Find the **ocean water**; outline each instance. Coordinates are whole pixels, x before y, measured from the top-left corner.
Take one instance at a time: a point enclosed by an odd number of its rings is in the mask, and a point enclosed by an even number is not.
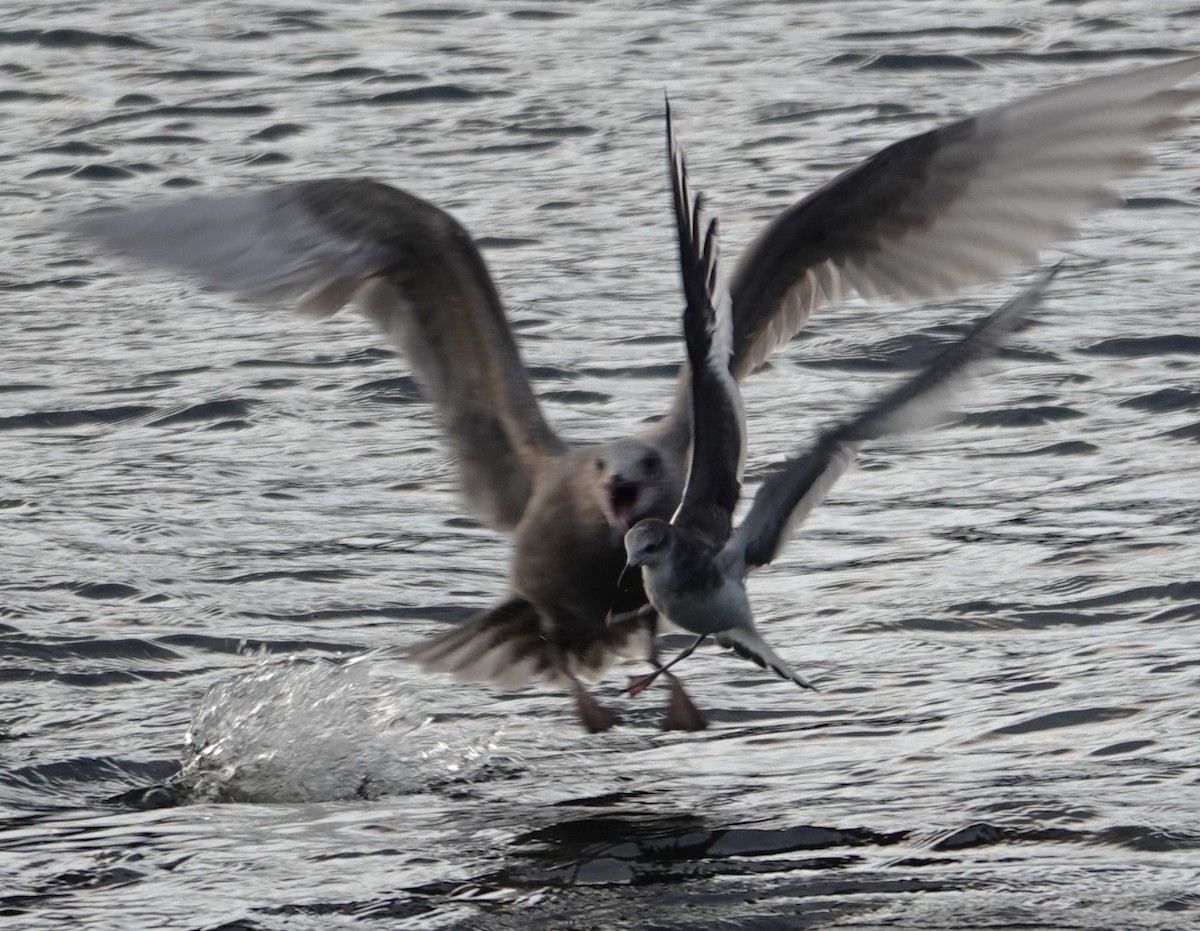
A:
[[[99,255],[55,230],[64,215],[97,206],[333,175],[372,175],[449,208],[481,242],[551,422],[572,440],[612,439],[665,410],[683,346],[661,138],[663,89],[670,93],[694,181],[722,219],[731,256],[771,217],[842,167],[911,132],[1057,83],[1183,56],[1200,47],[1200,7],[1192,2],[656,3],[489,2],[312,4],[139,1],[7,4],[0,28],[0,464],[0,924],[11,929],[624,928],[1185,929],[1200,926],[1200,524],[1199,109],[1153,147],[1158,160],[1120,184],[1127,202],[1083,222],[1040,316],[964,398],[958,423],[870,448],[751,591],[765,635],[822,689],[805,694],[709,647],[687,662],[683,677],[715,723],[703,734],[660,733],[661,690],[623,699],[618,667],[595,690],[625,721],[607,735],[584,735],[565,696],[541,688],[506,694],[421,673],[399,660],[404,647],[493,602],[504,592],[508,541],[466,518],[438,429],[407,368],[354,313],[313,323]],[[942,302],[829,306],[746,387],[750,476],[903,375],[965,323],[1013,294],[1020,275]]]

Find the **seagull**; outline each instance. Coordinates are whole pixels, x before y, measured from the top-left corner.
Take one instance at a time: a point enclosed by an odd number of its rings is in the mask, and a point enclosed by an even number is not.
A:
[[[417,644],[408,655],[425,668],[512,689],[535,681],[572,690],[583,724],[592,731],[611,727],[617,717],[587,694],[579,678],[597,678],[615,653],[635,654],[647,646],[644,620],[607,625],[606,618],[644,605],[644,593],[616,585],[625,559],[621,538],[640,519],[671,517],[682,495],[690,440],[689,379],[683,365],[666,416],[631,436],[596,445],[572,445],[545,420],[487,265],[467,230],[446,211],[411,193],[362,177],[299,181],[247,192],[221,193],[74,218],[69,229],[139,261],[183,271],[216,288],[266,302],[291,302],[308,316],[325,317],[354,304],[410,362],[456,460],[464,505],[481,522],[514,538],[506,593],[453,630]],[[903,139],[858,163],[779,214],[743,252],[729,286],[733,308],[731,373],[739,381],[797,332],[816,308],[854,292],[866,298],[929,299],[980,283],[1034,261],[1040,248],[1073,234],[1073,220],[1116,197],[1109,184],[1147,158],[1147,145],[1197,92],[1174,89],[1200,68],[1198,57],[1070,84]]]
[[[632,682],[626,691],[635,695],[664,673],[670,678],[674,694],[663,722],[664,729],[702,729],[707,723],[694,705],[680,698],[676,681],[668,670],[709,638],[806,689],[814,686],[779,656],[757,631],[745,585],[747,574],[773,561],[793,531],[819,503],[854,460],[862,443],[909,431],[938,420],[952,391],[970,365],[993,355],[1007,335],[1023,323],[1057,270],[1053,269],[999,309],[976,323],[963,337],[940,353],[925,369],[848,420],[825,431],[808,450],[775,466],[760,488],[743,522],[734,530],[731,517],[738,502],[745,455],[745,419],[738,385],[730,371],[733,326],[732,301],[719,274],[716,219],[702,230],[699,199],[690,193],[684,160],[671,132],[668,108],[668,144],[686,305],[683,326],[690,367],[693,411],[692,454],[683,499],[671,519],[644,518],[625,535],[628,569],[640,569],[650,607],[668,621],[697,635],[694,642],[669,663],[651,673]]]

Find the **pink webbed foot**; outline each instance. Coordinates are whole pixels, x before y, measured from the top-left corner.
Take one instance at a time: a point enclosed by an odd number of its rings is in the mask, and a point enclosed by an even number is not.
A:
[[[609,709],[598,703],[580,684],[576,683],[572,690],[574,695],[580,720],[585,729],[590,733],[597,733],[607,731],[620,722],[620,718]]]
[[[624,690],[626,694],[633,696],[638,695],[652,684],[658,677],[663,670],[659,669],[648,674],[632,676],[629,677],[629,681],[627,686]]]
[[[708,720],[692,701],[676,677],[668,672],[667,677],[670,683],[671,693],[669,702],[661,724],[662,730],[700,731],[708,727]]]

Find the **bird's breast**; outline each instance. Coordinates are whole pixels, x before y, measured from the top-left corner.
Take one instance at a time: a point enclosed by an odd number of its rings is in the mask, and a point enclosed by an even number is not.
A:
[[[603,630],[603,620],[610,610],[620,612],[634,609],[644,603],[635,579],[627,591],[616,586],[626,559],[622,541],[610,528],[593,495],[580,490],[580,477],[572,471],[574,461],[565,457],[543,476],[515,533],[515,549],[510,581],[512,590],[554,614],[560,608],[582,618],[593,619]]]
[[[751,616],[749,603],[744,587],[736,580],[722,574],[714,563],[689,568],[661,567],[667,571],[652,571],[645,574],[646,593],[657,610],[675,624],[696,634],[710,634],[748,623]]]

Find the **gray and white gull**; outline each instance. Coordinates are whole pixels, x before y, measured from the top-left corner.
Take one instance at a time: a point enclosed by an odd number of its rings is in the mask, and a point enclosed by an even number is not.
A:
[[[514,688],[536,679],[573,690],[586,727],[599,731],[616,720],[582,688],[578,678],[598,676],[614,652],[645,648],[641,622],[607,626],[606,616],[638,608],[645,595],[616,586],[624,559],[621,535],[642,517],[669,518],[680,501],[690,438],[687,369],[683,370],[666,416],[635,435],[598,445],[575,445],[560,436],[544,418],[488,268],[467,231],[444,210],[410,193],[362,177],[294,182],[251,192],[211,195],[79,218],[73,228],[131,257],[189,272],[213,287],[261,299],[295,301],[302,313],[322,317],[355,304],[409,360],[435,410],[458,467],[462,495],[468,509],[488,526],[514,535],[506,595],[459,627],[416,646],[411,657],[427,668]],[[732,376],[740,380],[799,330],[815,309],[852,291],[868,298],[923,299],[948,294],[1033,262],[1040,248],[1071,235],[1077,217],[1115,199],[1110,183],[1148,157],[1147,145],[1197,92],[1174,89],[1200,68],[1198,58],[1086,80],[1001,106],[901,140],[851,168],[779,214],[744,251],[732,279]]]
[[[683,159],[672,132],[668,108],[668,145],[686,305],[682,321],[691,371],[692,452],[683,499],[669,522],[656,517],[642,520],[626,533],[627,568],[639,569],[651,610],[698,637],[672,661],[648,674],[632,681],[627,691],[635,695],[664,673],[670,678],[673,695],[662,725],[666,729],[702,729],[707,723],[684,693],[669,668],[692,653],[707,637],[806,689],[814,687],[771,648],[756,629],[745,583],[747,574],[772,562],[794,530],[820,502],[853,461],[863,443],[906,432],[937,421],[971,365],[992,356],[1008,334],[1024,322],[1058,269],[1048,272],[999,309],[976,323],[963,337],[939,353],[925,369],[879,399],[851,419],[824,431],[806,452],[777,464],[764,480],[741,524],[734,530],[732,518],[739,499],[746,444],[745,421],[738,384],[730,372],[733,327],[732,302],[719,273],[716,219],[702,229],[699,198],[691,196]]]

